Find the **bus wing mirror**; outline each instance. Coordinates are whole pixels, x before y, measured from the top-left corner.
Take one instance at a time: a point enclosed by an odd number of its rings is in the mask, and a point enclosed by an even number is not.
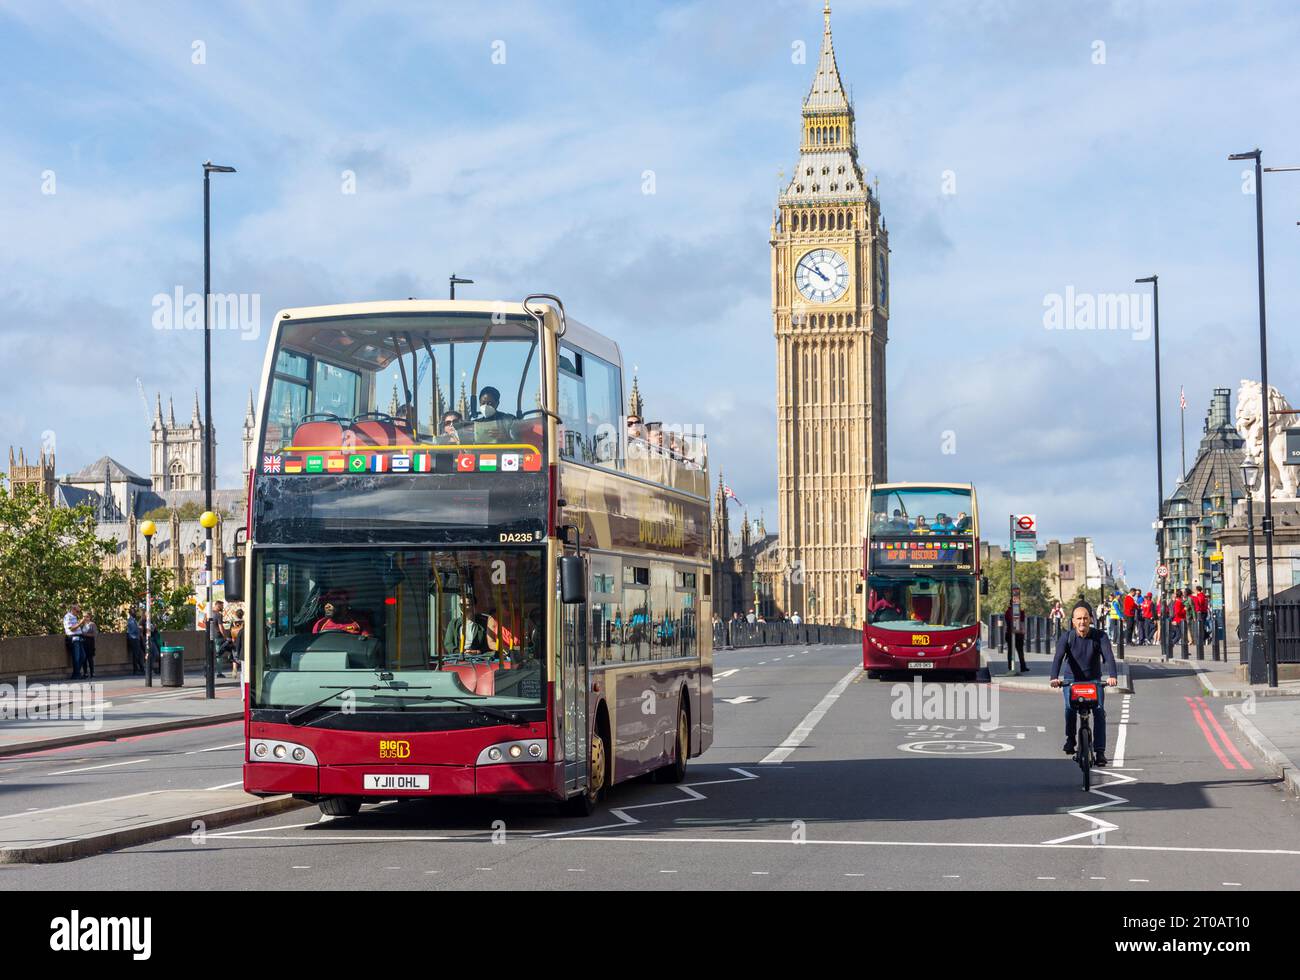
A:
[[[224,557],[223,566],[224,594],[227,601],[239,602],[244,600],[243,590],[245,570],[245,557],[241,555],[233,555]]]
[[[987,576],[981,576],[980,581],[980,596],[986,596],[989,594],[989,581]]]
[[[560,580],[561,600],[563,604],[581,604],[586,602],[586,573],[585,560],[578,554],[561,556],[560,561]]]

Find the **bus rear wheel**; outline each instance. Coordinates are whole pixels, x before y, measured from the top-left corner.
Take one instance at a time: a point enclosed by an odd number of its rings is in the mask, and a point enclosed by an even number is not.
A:
[[[689,739],[690,735],[689,716],[684,703],[679,708],[673,760],[668,764],[653,771],[654,782],[668,784],[679,784],[685,779],[687,762],[689,755]]]
[[[361,799],[356,797],[331,797],[322,799],[317,803],[322,815],[338,817],[350,817],[358,815],[361,805]]]

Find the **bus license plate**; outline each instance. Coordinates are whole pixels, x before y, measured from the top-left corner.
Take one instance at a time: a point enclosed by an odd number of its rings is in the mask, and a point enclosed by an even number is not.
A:
[[[934,667],[934,663],[929,661],[912,661],[908,663],[909,669],[931,669]]]
[[[428,791],[430,787],[430,777],[426,774],[365,774],[364,779],[364,789],[372,791]]]

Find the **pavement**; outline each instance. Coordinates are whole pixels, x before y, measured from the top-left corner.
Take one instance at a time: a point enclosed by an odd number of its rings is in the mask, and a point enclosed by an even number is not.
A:
[[[1279,779],[1220,699],[1206,698],[1194,666],[1130,663],[1132,693],[1107,698],[1109,769],[1097,770],[1091,792],[1082,791],[1077,768],[1062,754],[1060,701],[1001,684],[958,685],[907,676],[867,680],[857,646],[720,650],[715,657],[715,741],[678,787],[638,780],[617,785],[589,819],[563,817],[541,802],[421,799],[365,806],[354,818],[322,818],[314,809],[266,815],[221,828],[210,825],[60,864],[0,864],[0,889],[112,890],[203,887],[216,890],[358,888],[394,890],[481,889],[932,889],[959,892],[1006,888],[1083,891],[1292,889],[1300,874],[1300,801],[1278,793]],[[79,792],[130,797],[144,783],[168,778],[177,790],[204,785],[190,773],[197,764],[215,794],[240,762],[237,727],[151,735],[134,744],[94,746],[83,764],[50,762],[84,750],[62,749],[30,760],[0,760],[0,783],[16,779],[19,804],[59,803]],[[933,716],[917,690],[979,694]],[[1272,724],[1272,710],[1249,715],[1252,724]],[[1292,702],[1272,700],[1257,709],[1285,708]]]
[[[1005,689],[1049,693],[1057,693],[1050,685],[1052,655],[1026,651],[1025,662],[1029,672],[1020,672],[1017,664],[1014,672],[1007,669],[1005,654],[1000,650],[992,650],[986,647],[983,651],[991,682]],[[1133,693],[1129,667],[1124,661],[1117,661],[1118,693]]]

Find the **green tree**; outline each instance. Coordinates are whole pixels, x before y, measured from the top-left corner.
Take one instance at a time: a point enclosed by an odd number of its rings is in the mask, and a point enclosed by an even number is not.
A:
[[[102,561],[115,546],[96,537],[96,522],[90,505],[58,509],[42,494],[30,488],[6,488],[0,483],[0,636],[35,635],[60,632],[62,616],[70,602],[89,603],[95,599],[101,580]]]
[[[1022,608],[1027,615],[1045,615],[1049,613],[1054,596],[1056,581],[1046,562],[1016,562],[1016,584],[1020,588]],[[1010,559],[1003,559],[983,566],[983,573],[989,578],[989,594],[983,600],[983,612],[985,616],[991,613],[1003,613],[1010,601]]]
[[[72,509],[55,507],[43,494],[27,488],[7,489],[0,480],[0,637],[62,632],[62,617],[69,603],[78,602],[104,632],[123,628],[127,606],[145,603],[144,567],[134,566],[127,572],[103,568],[104,559],[118,550],[118,542],[98,539],[93,508],[86,504]],[[176,583],[170,569],[155,569],[152,575],[156,617],[163,629],[187,629],[193,627],[193,586]]]

